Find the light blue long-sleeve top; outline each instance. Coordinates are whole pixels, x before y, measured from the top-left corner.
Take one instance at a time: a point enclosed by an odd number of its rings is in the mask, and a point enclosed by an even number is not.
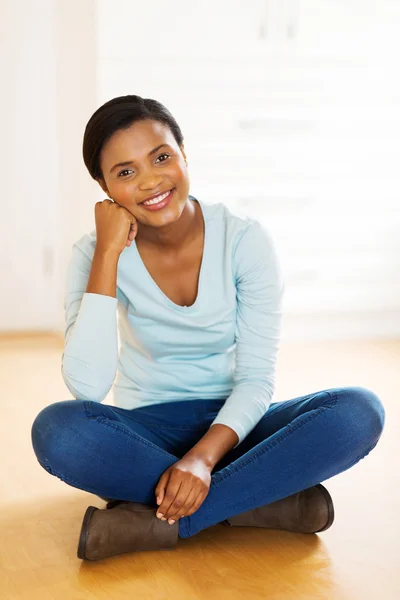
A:
[[[204,247],[196,302],[190,306],[177,305],[165,295],[147,271],[134,241],[122,251],[118,261],[116,297],[86,292],[96,241],[96,228],[74,243],[67,271],[65,297],[65,341],[61,370],[66,385],[74,398],[102,402],[113,387],[113,404],[126,410],[157,403],[197,399],[226,399],[212,424],[225,424],[234,430],[239,438],[236,448],[266,413],[273,398],[277,355],[279,350],[283,299],[285,283],[276,245],[269,230],[254,218],[236,215],[222,203],[207,204],[190,195],[190,199],[198,202],[203,214],[205,229]]]

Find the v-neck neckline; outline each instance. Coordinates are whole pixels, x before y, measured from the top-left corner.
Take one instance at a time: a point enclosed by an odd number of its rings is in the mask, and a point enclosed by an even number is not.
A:
[[[197,295],[194,303],[189,306],[183,306],[175,303],[164,293],[150,274],[142,259],[136,244],[136,239],[133,240],[132,246],[135,250],[139,263],[146,276],[154,287],[158,290],[158,292],[169,305],[176,310],[187,313],[196,310],[200,302],[203,285],[202,286],[208,245],[208,229],[206,216],[204,210],[204,206],[202,202],[190,194],[188,197],[198,203],[202,214],[204,226],[203,254],[199,273]]]

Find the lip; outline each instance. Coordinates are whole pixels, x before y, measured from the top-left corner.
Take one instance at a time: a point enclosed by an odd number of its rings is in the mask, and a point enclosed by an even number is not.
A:
[[[142,203],[139,204],[146,210],[150,211],[154,211],[161,210],[169,204],[173,195],[175,188],[171,188],[173,189],[169,190],[169,194],[161,201],[157,203],[151,205],[147,205],[147,206]],[[163,194],[158,194],[152,198],[157,198],[155,197],[160,196]]]
[[[170,191],[175,188],[170,188],[169,190],[165,190],[161,192],[156,193],[146,198],[141,202],[138,204],[143,204],[143,202],[154,199],[155,198],[164,194],[168,191]]]

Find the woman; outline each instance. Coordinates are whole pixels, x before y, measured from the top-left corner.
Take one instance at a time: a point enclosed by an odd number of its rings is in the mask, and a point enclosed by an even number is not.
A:
[[[32,443],[38,461],[46,470],[72,486],[98,495],[109,502],[104,510],[89,506],[84,515],[77,556],[88,561],[137,550],[175,547],[178,537],[185,538],[216,524],[273,528],[308,533],[329,529],[335,516],[330,493],[319,483],[351,467],[375,448],[384,427],[385,411],[379,398],[371,390],[357,386],[326,389],[282,402],[273,402],[276,361],[280,338],[284,281],[271,233],[254,218],[234,216],[222,203],[206,204],[189,194],[189,175],[181,130],[170,112],[157,101],[130,95],[109,100],[94,113],[86,127],[83,144],[84,164],[109,198],[95,204],[96,229],[75,242],[67,274],[65,346],[62,361],[62,375],[75,400],[58,401],[39,412],[32,426]],[[102,403],[113,385],[115,407]],[[118,356],[118,332],[122,343]]]

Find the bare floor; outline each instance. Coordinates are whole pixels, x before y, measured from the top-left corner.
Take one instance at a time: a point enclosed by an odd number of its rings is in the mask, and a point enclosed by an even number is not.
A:
[[[325,532],[310,535],[246,527],[225,528],[217,525],[187,539],[180,539],[173,550],[147,551],[116,556],[97,562],[81,561],[76,555],[78,537],[84,512],[88,504],[104,508],[105,503],[94,495],[71,487],[44,471],[37,461],[31,446],[30,426],[40,409],[53,402],[71,398],[60,374],[62,340],[49,336],[0,337],[1,408],[0,443],[2,466],[0,505],[0,597],[5,599],[76,600],[138,598],[142,600],[252,599],[295,600],[310,599],[391,600],[400,598],[400,487],[399,483],[400,429],[400,341],[343,342],[282,344],[279,357],[275,400],[283,400],[331,387],[358,385],[372,389],[379,395],[386,409],[386,426],[377,447],[354,467],[323,483],[333,497],[336,517],[332,527]]]

